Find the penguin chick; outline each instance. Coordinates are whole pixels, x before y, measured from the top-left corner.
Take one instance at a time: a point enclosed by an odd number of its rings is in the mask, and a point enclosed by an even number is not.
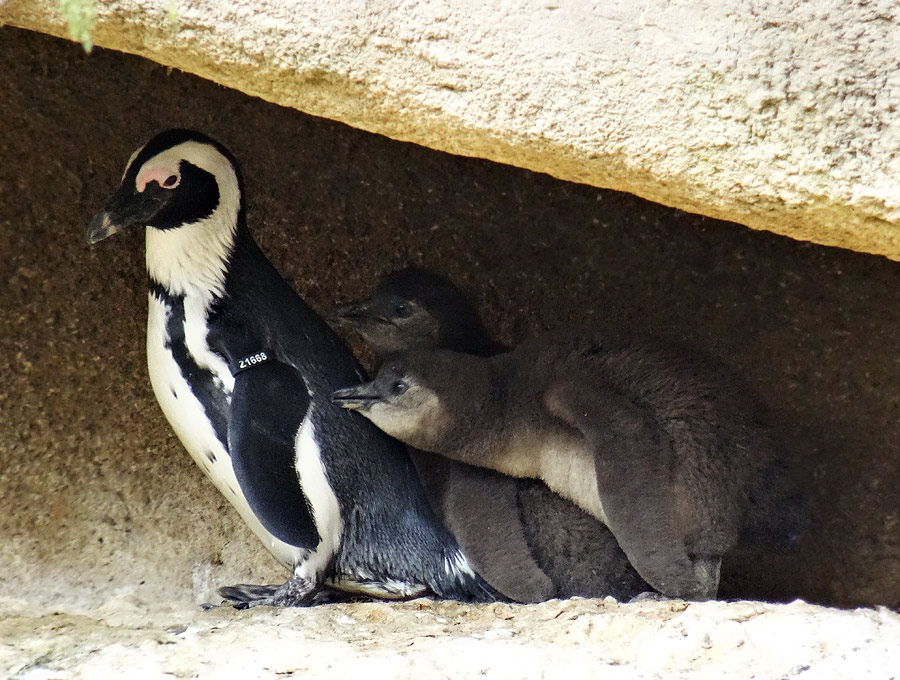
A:
[[[362,336],[370,347],[380,356],[415,348],[444,348],[479,356],[491,356],[507,349],[490,338],[474,306],[460,289],[444,276],[418,267],[408,267],[383,276],[368,299],[340,306],[331,313],[331,318],[350,327]]]
[[[442,521],[449,528],[479,573],[496,589],[518,602],[537,602],[557,597],[612,597],[625,602],[651,589],[636,573],[607,527],[566,499],[553,492],[541,481],[517,478],[413,449],[411,453],[428,497]],[[490,356],[508,350],[489,336],[473,303],[452,281],[442,275],[417,267],[409,267],[384,275],[368,298],[338,307],[330,317],[358,332],[379,355],[416,348],[443,348],[480,356]]]
[[[490,601],[498,595],[473,571],[453,538],[432,513],[405,449],[365,421],[334,406],[327,397],[336,387],[365,378],[349,349],[279,275],[252,238],[246,224],[243,181],[235,158],[222,145],[198,132],[176,129],[160,133],[132,155],[117,190],[89,225],[86,238],[91,245],[125,228],[146,228],[146,264],[150,282],[147,348],[150,380],[161,409],[188,452],[278,561],[291,570],[291,578],[277,589],[243,585],[220,590],[224,596],[254,605],[309,605],[323,600],[323,588],[400,599],[425,594],[468,601]]]
[[[525,343],[508,353],[485,359],[449,351],[415,350],[388,358],[372,382],[335,392],[333,400],[345,408],[358,410],[383,430],[413,446],[463,462],[493,469],[513,476],[539,479],[607,525],[641,577],[663,595],[698,600],[713,598],[717,594],[721,557],[738,541],[756,479],[774,456],[768,433],[757,425],[755,399],[700,359],[661,347],[587,333],[554,333]]]

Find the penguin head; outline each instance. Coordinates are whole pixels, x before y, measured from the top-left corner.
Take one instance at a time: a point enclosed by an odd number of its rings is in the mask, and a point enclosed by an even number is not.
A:
[[[385,361],[372,381],[357,386],[334,391],[332,401],[343,408],[358,411],[385,432],[408,444],[427,451],[437,451],[457,420],[454,410],[456,378],[460,375],[455,364],[473,358],[452,352],[417,350],[391,356]]]
[[[90,246],[115,233],[134,227],[147,227],[147,265],[152,278],[161,284],[181,289],[192,282],[213,287],[220,284],[226,262],[233,247],[237,227],[243,220],[242,182],[237,162],[221,144],[198,132],[173,128],[159,134],[133,153],[127,164],[119,187],[89,224],[86,236]]]
[[[335,308],[332,318],[353,328],[381,356],[412,349],[442,347],[476,353],[472,343],[490,342],[474,307],[461,290],[444,276],[418,267],[409,267],[391,273],[382,278],[369,298]]]

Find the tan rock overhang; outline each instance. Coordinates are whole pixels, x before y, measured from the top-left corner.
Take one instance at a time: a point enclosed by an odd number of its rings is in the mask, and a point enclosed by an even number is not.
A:
[[[458,0],[454,2],[269,0],[208,2],[117,0],[96,5],[98,19],[92,38],[97,45],[136,54],[265,99],[369,131],[456,154],[480,157],[547,173],[562,179],[630,192],[664,204],[804,240],[900,258],[900,6],[893,2],[849,3],[776,0],[747,4],[736,0],[675,6],[662,0],[640,3],[617,0],[605,3]],[[8,0],[0,5],[0,22],[61,36],[69,34],[57,0]]]

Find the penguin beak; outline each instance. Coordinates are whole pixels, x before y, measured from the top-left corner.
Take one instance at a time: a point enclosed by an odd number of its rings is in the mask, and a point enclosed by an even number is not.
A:
[[[395,325],[392,321],[383,314],[379,312],[373,300],[365,300],[360,302],[343,305],[338,307],[330,314],[330,318],[336,322],[344,324],[360,333],[368,329]]]
[[[93,217],[88,226],[86,234],[87,244],[90,246],[122,230],[120,226],[113,224],[111,217],[105,210],[102,210]]]
[[[363,411],[367,410],[375,403],[382,399],[376,390],[373,382],[369,382],[353,387],[341,389],[334,392],[331,397],[332,403],[346,409]]]
[[[134,226],[146,226],[159,211],[164,203],[160,194],[148,188],[142,194],[123,184],[119,189],[107,202],[103,209],[95,215],[89,224],[86,233],[87,244],[92,245],[114,234]]]
[[[329,316],[332,320],[354,326],[358,325],[359,323],[368,319],[370,315],[370,301],[363,301],[342,305],[337,307],[331,312]]]

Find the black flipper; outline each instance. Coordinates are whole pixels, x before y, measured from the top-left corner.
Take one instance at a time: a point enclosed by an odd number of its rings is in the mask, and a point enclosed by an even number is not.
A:
[[[673,469],[676,463],[671,440],[652,415],[623,395],[611,390],[583,390],[567,388],[553,394],[548,404],[554,412],[583,433],[595,453],[599,495],[609,528],[639,575],[656,590],[671,597],[700,600],[715,597],[718,586],[718,569],[708,568],[719,556],[694,556],[689,554],[685,541],[686,533],[692,529],[685,526],[683,505],[690,502],[674,484]]]
[[[235,474],[252,510],[266,529],[279,539],[294,546],[312,548],[318,544],[320,539],[310,508],[299,481],[295,466],[295,437],[310,405],[310,398],[303,380],[293,367],[272,358],[271,352],[262,352],[234,360],[237,364],[228,431],[229,450]],[[252,357],[265,357],[252,363]]]

